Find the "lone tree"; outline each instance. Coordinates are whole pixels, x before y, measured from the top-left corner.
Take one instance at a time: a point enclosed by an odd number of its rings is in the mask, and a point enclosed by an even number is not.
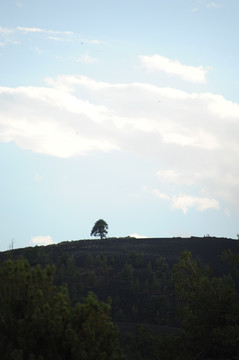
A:
[[[95,224],[91,232],[91,236],[100,236],[101,239],[105,238],[107,233],[108,233],[107,228],[108,230],[108,225],[103,219],[99,219]]]

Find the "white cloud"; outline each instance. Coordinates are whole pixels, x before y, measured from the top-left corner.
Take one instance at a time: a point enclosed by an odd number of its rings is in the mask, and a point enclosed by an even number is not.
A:
[[[218,8],[222,6],[218,3],[212,2],[208,3],[206,5],[207,8]]]
[[[227,117],[234,118],[235,122],[238,122],[239,116],[239,108],[238,104],[227,100],[220,95],[214,95],[206,94],[209,99],[211,95],[212,96],[212,100],[209,105],[209,110],[214,114],[222,118],[226,119]]]
[[[74,34],[73,32],[69,31],[65,31],[49,30],[41,28],[35,27],[23,27],[19,26],[18,25],[17,30],[21,31],[25,33],[43,33],[55,35],[68,35],[70,36]]]
[[[45,245],[43,246],[54,244],[54,242],[51,236],[49,235],[45,235],[47,236],[35,236],[31,238],[31,243],[37,245]]]
[[[171,75],[175,75],[180,77],[184,80],[195,83],[206,83],[206,75],[208,71],[202,65],[198,66],[190,66],[181,64],[178,60],[172,60],[162,56],[156,54],[151,56],[145,56],[141,55],[140,58],[142,65],[151,71],[155,71],[159,70]]]
[[[156,189],[154,189],[153,192],[157,197],[163,200],[171,200],[171,197],[168,195],[167,194],[163,193]]]
[[[3,27],[0,26],[0,47],[2,47],[8,44],[12,44],[16,45],[20,43],[14,39],[13,36],[14,30],[12,29],[7,28]]]
[[[173,209],[178,209],[182,210],[185,215],[189,208],[194,208],[198,211],[204,211],[210,209],[218,210],[220,207],[219,202],[215,199],[211,198],[194,196],[185,194],[175,195],[168,195],[160,192],[156,189],[153,191],[155,195],[161,199],[170,201],[172,210]]]
[[[48,32],[44,29],[33,27],[29,28],[31,27],[19,27],[21,26],[17,27],[17,30],[22,31],[25,33],[31,32],[36,33],[43,33]]]
[[[5,27],[0,26],[0,34],[2,35],[3,34],[4,35],[9,34],[14,32],[14,30],[7,28],[3,28]]]
[[[178,196],[173,196],[172,201],[172,208],[175,209],[180,209],[185,213],[187,212],[190,207],[194,207],[199,211],[204,211],[210,209],[214,209],[218,210],[220,208],[219,203],[216,199],[212,199],[205,197],[199,197],[183,194]]]
[[[44,51],[40,48],[35,46],[31,49],[34,51],[38,54],[40,55],[43,54]]]
[[[71,42],[78,39],[76,39],[77,35],[70,31],[63,31],[51,30],[42,28],[34,27],[23,27],[19,26],[18,28],[17,26],[17,30],[22,33],[26,36],[29,34],[31,34],[35,35],[40,34],[46,38],[44,39],[60,42]]]
[[[46,39],[60,42],[65,41],[73,41],[71,39],[67,39],[55,36],[47,36]]]
[[[19,45],[20,43],[20,42],[10,39],[5,39],[5,40],[0,42],[0,46],[2,47],[8,44]]]
[[[105,121],[109,115],[109,111],[103,106],[98,106],[77,98],[68,92],[56,89],[27,87],[14,89],[6,88],[0,88],[0,95],[5,97],[4,107],[8,107],[10,99],[14,99],[14,114],[7,113],[8,111],[0,113],[0,126],[3,130],[0,135],[0,140],[5,142],[14,141],[20,146],[26,149],[30,149],[34,151],[64,158],[77,155],[82,155],[90,151],[98,150],[105,151],[114,150],[118,148],[116,144],[112,143],[104,134],[104,130],[99,130],[100,134],[97,136],[97,125]],[[92,134],[90,129],[92,125],[88,124],[92,122],[95,127],[96,132]],[[15,113],[16,109],[24,111],[20,114]],[[20,103],[22,99],[25,103]]]
[[[193,9],[192,7],[190,11],[193,12],[193,13],[198,11],[199,10],[198,7],[194,7]]]
[[[91,40],[88,40],[89,43],[97,45],[102,44],[102,41],[95,39]]]
[[[27,27],[19,26],[13,31],[17,31],[25,36],[29,34],[37,36],[39,34],[46,39],[58,42],[73,42],[84,44],[89,44],[96,45],[103,44],[103,42],[97,39],[89,39],[83,38],[80,34],[70,31],[66,30],[66,31],[48,29],[36,27]]]
[[[183,174],[176,170],[172,169],[168,170],[161,170],[156,173],[157,178],[163,182],[170,183],[182,184],[189,185],[193,184],[192,174]]]
[[[94,58],[89,55],[88,52],[84,53],[80,58],[76,59],[77,62],[83,62],[81,63],[91,64],[96,62],[98,60]]]
[[[38,37],[44,38],[51,41],[62,42],[73,42],[83,44],[100,45],[107,44],[97,39],[91,39],[83,38],[81,34],[70,31],[66,31],[54,30],[37,27],[29,27],[19,26],[15,28],[8,28],[0,26],[0,46],[2,47],[8,44],[12,44],[17,45],[21,43],[19,42],[24,42],[23,37],[24,38],[31,34],[31,39],[34,39],[34,44],[33,46],[35,49],[36,39]],[[86,55],[86,59],[89,61],[93,59],[89,57],[88,60]]]
[[[139,239],[148,238],[146,236],[140,235],[136,233],[134,233],[129,236],[132,237]]]
[[[203,199],[215,199],[226,204],[232,204],[238,207],[239,189],[239,145],[238,141],[239,125],[239,104],[227,100],[220,95],[208,93],[189,93],[176,89],[158,87],[154,85],[141,83],[117,84],[94,80],[85,76],[64,75],[54,79],[46,78],[46,86],[38,87],[22,87],[14,88],[0,87],[0,142],[14,142],[20,147],[44,154],[65,158],[86,155],[93,151],[121,151],[145,156],[154,159],[158,164],[157,178],[162,187],[173,186],[180,193],[188,193],[186,186],[200,191]],[[176,205],[186,203],[185,209],[190,208],[190,201],[193,207],[203,208],[204,204],[215,205],[205,200],[191,200],[186,197],[173,200]]]

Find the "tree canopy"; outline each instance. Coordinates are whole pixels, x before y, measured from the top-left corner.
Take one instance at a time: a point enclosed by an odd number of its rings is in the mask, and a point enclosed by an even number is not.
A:
[[[239,298],[236,290],[228,277],[221,278],[211,277],[209,267],[204,267],[198,261],[193,260],[191,252],[185,251],[182,255],[179,263],[174,266],[173,277],[177,294],[181,302],[181,307],[182,311],[181,315],[183,335],[181,341],[188,357],[184,354],[183,359],[234,359],[239,350]]]
[[[103,219],[99,219],[94,225],[91,232],[91,236],[100,236],[101,239],[105,238],[108,232],[108,225]]]
[[[110,308],[109,304],[98,301],[91,292],[84,302],[71,306],[68,293],[66,287],[58,287],[53,285],[54,268],[49,266],[43,269],[39,266],[32,268],[26,260],[22,259],[15,261],[9,259],[0,266],[0,351],[2,360],[76,360],[99,360],[122,359],[118,343],[118,331],[111,321],[109,314]]]

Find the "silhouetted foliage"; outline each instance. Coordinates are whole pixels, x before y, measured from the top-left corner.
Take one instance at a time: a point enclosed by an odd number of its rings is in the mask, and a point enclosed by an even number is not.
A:
[[[123,280],[128,281],[131,283],[132,283],[134,274],[134,270],[132,265],[127,263],[125,263],[123,267],[121,272],[121,276]]]
[[[94,237],[100,236],[101,239],[105,238],[108,232],[108,224],[102,219],[101,219],[97,221],[92,229],[90,236],[96,236]]]
[[[185,352],[184,359],[198,358],[203,359],[233,359],[238,358],[239,344],[239,299],[238,294],[235,288],[221,277],[210,277],[210,271],[209,267],[203,267],[197,261],[193,260],[191,252],[185,251],[182,255],[179,263],[175,265],[173,274],[177,295],[181,301],[182,315],[182,340]]]
[[[119,325],[122,342],[126,349],[127,360],[160,360],[223,359],[236,359],[238,348],[238,288],[238,243],[227,239],[208,238],[174,239],[147,239],[113,238],[100,241],[94,240],[68,241],[55,245],[14,250],[10,252],[0,253],[1,263],[10,254],[14,260],[23,255],[33,266],[50,264],[55,266],[55,273],[52,279],[57,291],[65,288],[60,286],[65,283],[69,291],[66,297],[69,303],[69,313],[73,314],[77,303],[85,304],[89,291],[93,291],[102,302],[107,303],[107,298],[112,297],[111,311],[113,321]],[[15,351],[10,359],[22,359],[21,352]],[[186,247],[194,254],[184,254],[180,261],[180,256]],[[137,324],[144,324],[145,329],[134,331]],[[210,264],[212,271],[202,264]],[[175,262],[174,275],[172,280],[172,269]],[[225,250],[223,257],[227,262],[223,261],[220,255]],[[45,331],[49,328],[45,319]],[[56,316],[53,311],[52,323]],[[31,355],[27,360],[35,358]],[[231,262],[232,268],[227,264]],[[78,356],[76,349],[76,360]]]
[[[1,360],[23,360],[27,359],[36,360],[83,360],[122,359],[122,355],[118,341],[118,333],[109,316],[110,308],[109,304],[98,301],[91,292],[83,303],[78,303],[72,308],[66,287],[58,287],[53,285],[54,268],[49,266],[42,270],[39,266],[32,268],[26,260],[22,259],[15,261],[9,259],[0,266],[0,348]]]

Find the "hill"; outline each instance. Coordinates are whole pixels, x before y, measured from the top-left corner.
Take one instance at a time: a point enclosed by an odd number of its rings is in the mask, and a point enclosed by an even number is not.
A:
[[[29,261],[31,265],[44,264],[48,259],[50,263],[56,263],[62,255],[71,257],[80,262],[84,261],[89,255],[96,256],[104,255],[108,258],[114,256],[121,259],[126,258],[129,253],[134,252],[143,254],[146,261],[153,261],[160,257],[164,257],[169,265],[172,266],[179,261],[182,252],[186,249],[192,252],[194,258],[198,258],[204,263],[209,265],[212,269],[215,275],[223,273],[228,267],[220,258],[221,253],[225,250],[231,249],[233,253],[239,251],[238,242],[232,239],[211,237],[199,237],[183,238],[179,237],[169,238],[147,238],[139,239],[129,237],[125,238],[110,238],[102,240],[83,240],[65,241],[58,244],[43,246],[39,246],[23,248],[2,252],[0,252],[0,261],[5,260],[11,251],[13,258],[17,258],[21,256],[26,257]]]
[[[211,267],[213,275],[220,276],[229,272],[231,267],[219,257],[224,250],[231,249],[233,253],[238,251],[238,242],[231,239],[208,237],[193,237],[189,238],[147,238],[143,239],[127,238],[113,238],[101,240],[90,240],[68,241],[54,245],[23,248],[11,251],[11,255],[14,259],[24,256],[32,266],[39,264],[43,266],[50,264],[55,265],[55,283],[59,285],[65,283],[68,287],[72,302],[74,303],[86,296],[92,290],[101,300],[106,301],[110,296],[112,300],[112,312],[113,320],[118,323],[142,323],[154,325],[166,325],[170,327],[178,326],[177,317],[177,301],[171,279],[171,270],[174,264],[178,262],[182,253],[186,249],[192,252],[193,257],[199,259],[201,263]],[[0,252],[0,261],[6,259],[10,252]]]
[[[181,326],[179,311],[179,303],[172,278],[172,270],[175,264],[179,263],[182,253],[187,249],[202,267],[209,265],[211,269],[211,276],[224,277],[226,282],[231,284],[234,280],[230,273],[232,269],[228,262],[223,260],[222,253],[229,250],[234,254],[238,253],[238,242],[231,239],[210,237],[172,238],[149,238],[139,239],[127,237],[129,238],[112,238],[101,240],[89,240],[67,241],[55,245],[43,246],[38,246],[12,250],[0,253],[0,263],[10,256],[13,260],[24,256],[32,266],[39,265],[43,267],[49,264],[55,266],[55,274],[54,281],[56,285],[67,284],[72,304],[85,299],[90,291],[94,292],[100,300],[105,301],[111,300],[111,314],[113,321],[121,329],[122,344],[129,359],[137,359],[136,351],[138,344],[143,344],[140,354],[144,353],[145,346],[149,346],[147,355],[141,359],[152,359],[152,342],[157,341],[151,335],[138,327],[140,323],[150,329],[153,334],[165,335],[178,334]]]

